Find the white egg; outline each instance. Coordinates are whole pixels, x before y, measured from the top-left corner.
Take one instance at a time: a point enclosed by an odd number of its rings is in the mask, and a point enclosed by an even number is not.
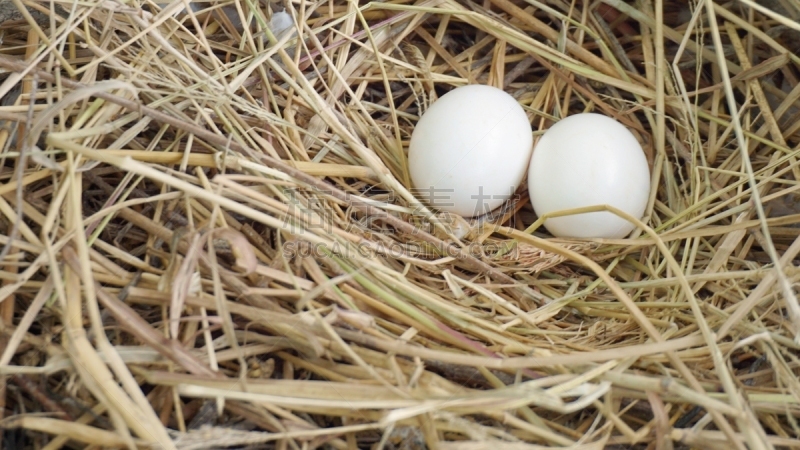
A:
[[[525,175],[532,149],[532,134],[529,120],[523,109],[513,97],[498,88],[482,85],[468,85],[452,90],[433,103],[422,116],[412,133],[408,155],[410,176],[417,196],[434,208],[467,217],[473,217],[490,212],[511,198]]]
[[[639,143],[630,131],[616,120],[600,114],[584,113],[562,119],[545,132],[535,146],[528,173],[529,193],[534,210],[540,217],[547,213],[594,205],[611,205],[637,218],[642,218],[648,201],[650,188],[650,171],[645,155]],[[623,238],[634,229],[634,225],[611,212],[601,211],[547,219],[543,224],[552,235],[559,237],[594,238]]]

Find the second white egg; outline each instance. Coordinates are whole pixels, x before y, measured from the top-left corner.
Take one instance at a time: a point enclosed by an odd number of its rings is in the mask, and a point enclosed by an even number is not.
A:
[[[584,113],[570,116],[561,120],[548,129],[535,146],[528,175],[529,194],[535,211],[538,215],[583,207],[609,205],[619,209],[638,219],[644,214],[650,193],[650,174],[648,162],[639,143],[631,132],[623,125],[610,117],[593,113]],[[634,224],[610,212],[602,211],[550,218],[543,224],[554,236],[581,238],[622,238],[634,230]]]
[[[492,211],[511,197],[525,175],[532,150],[532,134],[528,117],[520,105],[512,96],[497,88],[483,85],[469,85],[454,89],[432,104],[417,123],[410,141],[408,159],[410,176],[418,197],[434,208],[467,217],[477,216]]]

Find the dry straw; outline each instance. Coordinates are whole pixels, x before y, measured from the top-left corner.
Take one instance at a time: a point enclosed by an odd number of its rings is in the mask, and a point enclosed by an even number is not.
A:
[[[0,146],[0,400],[4,448],[128,448],[543,449],[800,448],[800,307],[797,296],[800,237],[800,9],[793,0],[666,2],[659,0],[578,2],[523,0],[259,1],[145,3],[3,0],[0,15],[13,17],[0,25]],[[496,215],[466,220],[442,215],[415,201],[405,154],[413,126],[425,109],[450,88],[471,83],[494,85],[513,95],[526,110],[537,135],[561,118],[580,111],[599,111],[627,125],[642,143],[652,168],[652,196],[642,221],[601,205],[638,225],[630,239],[581,241],[550,238],[533,213],[525,191]]]

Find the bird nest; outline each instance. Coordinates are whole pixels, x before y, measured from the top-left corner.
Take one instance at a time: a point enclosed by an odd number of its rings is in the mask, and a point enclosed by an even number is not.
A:
[[[6,449],[109,448],[443,449],[800,448],[800,309],[798,305],[800,92],[800,9],[793,1],[677,2],[649,1],[396,0],[366,3],[341,0],[190,2],[54,1],[1,1],[0,161],[0,424]],[[476,83],[500,87],[522,105],[532,124],[535,140],[558,119],[587,110],[605,114],[626,125],[643,145],[656,187],[638,229],[627,239],[555,239],[539,226],[524,189],[498,214],[472,219],[450,216],[421,204],[413,194],[406,158],[410,134],[424,109],[454,87]]]

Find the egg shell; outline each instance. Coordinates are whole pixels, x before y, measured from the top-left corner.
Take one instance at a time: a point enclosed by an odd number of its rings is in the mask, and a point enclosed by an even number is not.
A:
[[[608,204],[626,212],[638,219],[643,215],[648,201],[650,188],[650,170],[642,148],[632,133],[624,126],[612,118],[597,113],[584,113],[570,116],[559,121],[546,131],[535,146],[531,160],[528,175],[529,193],[534,210],[540,217],[547,213],[588,206]],[[611,212],[603,211],[547,219],[543,224],[552,235],[559,237],[590,238],[623,238],[634,229],[634,225]]]
[[[471,217],[490,212],[511,198],[525,175],[532,150],[532,134],[529,120],[523,109],[512,96],[497,88],[483,85],[467,85],[448,92],[430,106],[417,123],[410,141],[408,156],[409,169],[415,195],[434,208],[467,217]]]

